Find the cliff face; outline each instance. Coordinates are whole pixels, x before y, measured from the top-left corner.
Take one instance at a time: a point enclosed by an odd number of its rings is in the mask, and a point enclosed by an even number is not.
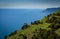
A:
[[[28,25],[27,23],[24,24],[21,30],[18,30],[14,32],[7,36],[5,36],[5,39],[60,39],[60,10],[59,10],[55,12],[54,13],[47,16],[40,20],[39,20],[32,22],[30,22],[32,23]]]

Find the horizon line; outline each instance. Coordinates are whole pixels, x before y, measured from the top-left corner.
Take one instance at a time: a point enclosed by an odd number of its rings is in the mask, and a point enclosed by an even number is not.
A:
[[[39,7],[41,8],[37,7],[0,7],[0,9],[42,9],[53,8],[60,8],[58,7],[49,7],[43,8]]]

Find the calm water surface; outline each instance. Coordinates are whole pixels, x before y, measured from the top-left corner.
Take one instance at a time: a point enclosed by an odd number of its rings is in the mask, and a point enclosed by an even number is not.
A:
[[[38,20],[51,13],[49,12],[41,12],[44,10],[38,9],[0,9],[0,39],[4,39],[4,36],[7,35],[16,30],[21,29],[22,25],[25,23],[31,24],[29,23],[32,22],[36,20]]]

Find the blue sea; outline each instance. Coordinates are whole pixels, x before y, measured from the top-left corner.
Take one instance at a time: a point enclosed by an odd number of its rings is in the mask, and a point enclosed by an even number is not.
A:
[[[0,39],[4,39],[5,34],[6,35],[9,35],[10,33],[15,31],[16,30],[22,29],[20,28],[22,27],[24,23],[28,23],[29,24],[34,21],[36,20],[40,20],[41,19],[45,16],[46,16],[52,12],[43,12],[44,8],[43,10],[39,9],[0,9]]]

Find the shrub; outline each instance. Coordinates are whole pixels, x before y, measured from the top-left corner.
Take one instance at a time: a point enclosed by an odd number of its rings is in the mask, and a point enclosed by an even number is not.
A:
[[[22,34],[18,35],[24,39],[27,39],[27,36]]]
[[[7,39],[7,36],[5,36],[4,39]]]
[[[27,29],[25,28],[31,27],[26,23],[25,22],[22,28],[23,29]]]
[[[9,35],[10,36],[17,34],[17,30],[14,31],[14,32]]]

